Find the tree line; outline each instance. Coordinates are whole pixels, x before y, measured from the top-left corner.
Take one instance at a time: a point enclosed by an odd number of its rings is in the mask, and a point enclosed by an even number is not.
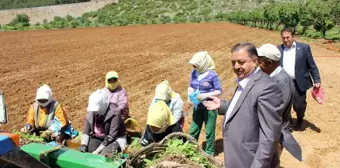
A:
[[[219,20],[227,20],[234,23],[272,30],[278,30],[280,26],[284,26],[291,27],[295,29],[299,26],[303,27],[300,33],[304,35],[309,27],[313,27],[315,30],[320,32],[324,39],[326,35],[326,32],[332,29],[336,26],[340,25],[340,0],[308,0],[301,2],[288,2],[276,4],[269,4],[262,7],[251,10],[245,11],[236,11],[228,13],[221,13],[216,16]]]

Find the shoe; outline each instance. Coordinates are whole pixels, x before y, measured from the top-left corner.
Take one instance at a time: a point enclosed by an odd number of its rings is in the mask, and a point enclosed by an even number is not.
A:
[[[297,126],[296,124],[297,130],[302,131],[304,130],[303,123],[304,119],[303,121],[303,118],[298,118],[297,121]]]

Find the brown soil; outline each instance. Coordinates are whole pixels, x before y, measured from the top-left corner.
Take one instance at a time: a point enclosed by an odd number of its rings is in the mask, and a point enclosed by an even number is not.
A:
[[[147,109],[153,96],[156,84],[163,79],[169,80],[173,89],[181,94],[183,99],[187,99],[186,90],[189,84],[190,73],[192,68],[188,63],[192,55],[199,50],[207,50],[213,57],[216,63],[216,70],[220,77],[225,92],[223,97],[228,99],[227,89],[235,87],[235,77],[232,72],[229,61],[231,47],[238,42],[247,41],[259,45],[266,43],[280,44],[279,33],[258,29],[253,29],[237,25],[222,23],[205,23],[201,24],[181,24],[95,28],[32,31],[20,32],[0,32],[0,89],[4,91],[10,123],[0,128],[9,131],[21,128],[24,124],[29,105],[34,101],[36,90],[43,82],[49,84],[53,90],[55,98],[60,101],[67,112],[68,117],[77,129],[81,129],[86,111],[87,104],[90,93],[104,86],[104,78],[107,71],[118,70],[123,87],[128,91],[132,116],[143,126],[146,120]],[[339,52],[330,50],[318,41],[307,41],[311,46],[313,54],[320,71],[326,98],[324,105],[319,105],[313,100],[308,91],[308,108],[305,119],[306,131],[293,133],[300,143],[303,151],[303,162],[298,162],[284,150],[282,158],[282,167],[340,167],[340,134],[338,127],[340,123],[339,104],[340,85],[339,78],[340,65]],[[216,138],[219,154],[217,158],[223,160],[221,127],[222,117],[217,119]],[[185,104],[186,117],[185,131],[187,131],[191,122],[191,108]],[[202,131],[200,142],[204,141],[204,129]]]

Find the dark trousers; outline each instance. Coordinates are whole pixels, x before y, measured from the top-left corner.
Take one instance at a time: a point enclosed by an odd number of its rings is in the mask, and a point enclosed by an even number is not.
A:
[[[97,137],[92,137],[89,139],[88,148],[88,152],[92,153],[94,151],[99,147],[104,140],[105,139],[95,138]],[[101,151],[100,154],[104,155],[107,154],[111,154],[113,150],[114,144],[113,142],[112,142]]]
[[[169,126],[165,131],[165,132],[157,134],[152,132],[149,125],[147,125],[143,135],[141,139],[141,142],[142,146],[146,146],[152,143],[161,141],[165,137],[170,134],[176,132],[183,132],[181,127],[180,124],[176,123],[176,124]]]
[[[295,88],[294,86],[293,104],[293,108],[294,110],[297,114],[297,118],[301,120],[304,118],[307,104],[306,99],[306,91],[301,91],[298,86],[295,80],[293,80],[294,84]]]

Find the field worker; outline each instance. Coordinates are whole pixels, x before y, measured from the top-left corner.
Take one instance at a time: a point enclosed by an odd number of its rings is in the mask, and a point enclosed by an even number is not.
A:
[[[184,124],[183,107],[183,101],[180,95],[174,91],[172,89],[168,81],[166,79],[159,84],[157,86],[155,90],[155,95],[153,99],[149,108],[149,110],[151,109],[152,105],[153,105],[158,101],[164,101],[168,106],[173,115],[175,120],[181,127],[183,129]]]
[[[29,133],[36,133],[39,135],[40,132],[43,132],[40,134],[41,138],[50,139],[52,135],[62,141],[62,140],[71,136],[74,136],[73,131],[67,118],[64,110],[59,102],[53,99],[52,95],[52,91],[48,85],[44,84],[37,90],[36,97],[36,101],[30,107],[27,117],[27,122],[20,132]]]
[[[81,142],[80,151],[85,152],[89,152],[95,154],[101,154],[103,155],[112,153],[113,150],[118,152],[122,151],[126,148],[127,144],[125,133],[126,129],[123,121],[121,115],[120,110],[116,104],[110,103],[109,99],[109,95],[103,88],[92,93],[89,97],[89,103],[87,109],[87,114],[84,122],[82,139]]]
[[[278,151],[279,156],[280,156],[283,148],[282,143],[289,144],[291,145],[285,145],[285,146],[289,152],[291,152],[293,156],[298,156],[297,159],[301,160],[301,148],[290,132],[291,132],[292,128],[290,126],[291,115],[291,111],[293,99],[294,84],[287,72],[281,68],[280,63],[281,54],[279,50],[275,45],[269,44],[265,44],[257,49],[259,65],[262,71],[269,75],[272,79],[278,83],[283,94],[284,112],[283,110],[282,120],[281,139]]]
[[[201,101],[206,100],[210,96],[217,96],[221,95],[222,91],[218,75],[214,70],[215,69],[215,65],[211,57],[207,51],[202,51],[193,55],[192,59],[189,62],[194,68],[191,74],[190,85],[188,89],[188,97],[191,97],[192,94],[197,94],[196,98],[201,102],[197,103],[192,102],[192,99],[189,99],[189,103],[193,104],[193,120],[190,127],[189,133],[198,141],[198,140],[203,123],[205,123],[206,137],[206,145],[205,152],[210,155],[214,154],[215,133],[217,113],[217,110],[209,110],[203,105]]]
[[[122,87],[118,77],[118,73],[114,71],[111,71],[106,74],[105,83],[105,89],[103,89],[109,93],[109,97],[110,103],[117,105],[124,122],[129,116],[128,99],[126,91]]]
[[[182,132],[182,130],[180,126],[181,125],[176,122],[174,115],[173,115],[165,101],[159,100],[161,101],[156,101],[150,108],[147,117],[147,124],[143,136],[142,134],[141,142],[142,146],[146,146],[151,143],[160,141],[165,137],[170,134],[174,132]],[[161,83],[160,85],[167,84],[165,83]]]

